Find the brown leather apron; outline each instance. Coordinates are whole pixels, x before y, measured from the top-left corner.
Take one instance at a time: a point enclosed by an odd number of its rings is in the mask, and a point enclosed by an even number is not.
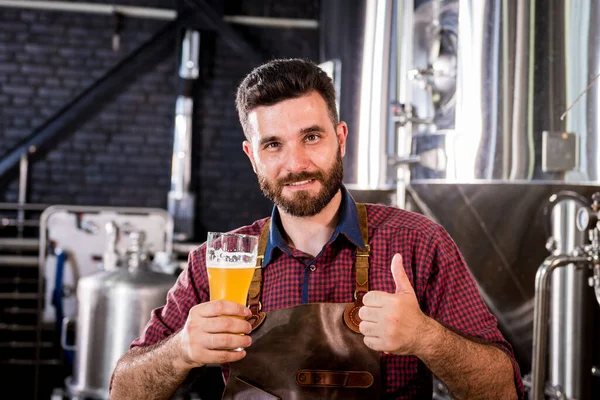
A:
[[[366,246],[364,250],[357,247],[356,260],[356,287],[354,303],[315,303],[274,310],[266,313],[261,311],[260,297],[262,282],[262,269],[257,267],[248,296],[248,304],[253,313],[249,320],[253,324],[252,343],[245,358],[230,365],[230,372],[223,396],[225,400],[268,399],[380,399],[381,390],[380,361],[379,353],[367,347],[358,329],[358,310],[362,305],[362,298],[368,291],[369,252],[366,208],[364,204],[356,203],[362,237]],[[261,233],[257,266],[261,266],[267,243],[270,226],[268,221]]]

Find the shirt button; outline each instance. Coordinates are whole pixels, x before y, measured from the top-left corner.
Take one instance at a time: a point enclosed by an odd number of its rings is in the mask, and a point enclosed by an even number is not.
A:
[[[310,269],[311,272],[314,272],[316,270],[316,266],[314,265],[310,265],[309,269]]]

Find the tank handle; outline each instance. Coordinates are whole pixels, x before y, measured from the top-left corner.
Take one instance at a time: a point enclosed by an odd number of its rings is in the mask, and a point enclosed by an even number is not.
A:
[[[64,317],[62,321],[61,338],[61,347],[65,350],[69,351],[74,350],[76,350],[76,346],[73,344],[68,344],[67,341],[67,330],[70,323],[76,323],[76,318],[72,319],[68,317]]]

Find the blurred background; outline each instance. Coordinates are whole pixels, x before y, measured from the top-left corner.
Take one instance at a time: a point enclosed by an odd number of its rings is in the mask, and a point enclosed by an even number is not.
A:
[[[590,399],[599,397],[598,305],[600,278],[598,227],[600,160],[599,86],[594,82],[600,69],[600,9],[594,0],[186,0],[52,1],[0,0],[0,399],[106,399],[111,369],[146,323],[151,309],[162,304],[169,287],[186,263],[188,253],[203,242],[208,231],[227,231],[268,215],[272,206],[261,194],[251,166],[241,149],[243,135],[234,106],[235,88],[251,69],[270,59],[299,57],[314,60],[331,76],[337,89],[339,114],[350,130],[344,181],[356,200],[391,205],[422,213],[445,227],[456,241],[504,335],[512,344],[531,398]],[[178,398],[220,399],[220,372],[215,366],[203,370],[205,385],[177,393]],[[436,385],[435,398],[446,398],[443,385]]]

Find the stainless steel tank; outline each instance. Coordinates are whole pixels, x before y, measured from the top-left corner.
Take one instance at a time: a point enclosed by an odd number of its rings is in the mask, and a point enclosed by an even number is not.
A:
[[[77,290],[78,308],[76,335],[75,358],[72,378],[67,378],[67,394],[74,398],[108,399],[110,378],[118,360],[129,348],[130,343],[142,333],[153,309],[164,305],[168,291],[174,285],[176,278],[162,273],[158,273],[150,270],[141,250],[142,243],[132,238],[133,245],[126,266],[109,271],[105,271],[82,278],[79,282]]]
[[[382,5],[367,1],[364,13],[358,16],[349,11],[331,12],[323,25],[326,59],[335,55],[336,26],[358,27],[353,55],[369,54],[386,60],[389,69],[375,76],[377,87],[389,86],[383,110],[372,109],[376,104],[369,104],[371,114],[387,117],[386,130],[364,129],[358,123],[349,124],[349,146],[371,142],[377,146],[349,148],[345,162],[351,166],[346,182],[357,187],[359,165],[388,166],[387,178],[392,167],[398,168],[396,205],[424,213],[446,228],[462,252],[490,309],[498,318],[503,333],[512,343],[524,376],[530,371],[532,356],[533,314],[535,275],[538,267],[549,254],[545,242],[554,233],[550,197],[565,190],[590,198],[600,184],[599,109],[600,86],[597,81],[562,120],[561,115],[600,71],[600,4],[590,0],[563,1],[493,0],[396,0],[391,5],[393,16],[373,26],[368,24]],[[598,320],[598,313],[589,313],[597,306],[583,308],[578,293],[587,276],[572,276],[566,271],[555,276],[555,287],[550,329],[560,333],[552,338],[550,384],[562,387],[569,398],[585,398],[591,374],[573,365],[591,350],[598,363],[598,348],[584,337],[572,340],[579,327],[560,328],[575,321]],[[363,89],[360,66],[366,61],[359,58],[350,69],[342,63],[342,72],[358,68],[358,72],[342,81],[342,99],[371,92]],[[385,27],[390,40],[382,40],[377,54],[361,51]],[[341,118],[352,121],[363,114],[359,108],[341,108]],[[377,154],[388,162],[366,165],[359,157],[364,153]],[[362,186],[384,193],[389,192],[389,182]],[[344,31],[337,44],[346,44],[351,34]],[[380,140],[392,125],[396,136]],[[360,191],[354,190],[355,198],[362,199]]]

